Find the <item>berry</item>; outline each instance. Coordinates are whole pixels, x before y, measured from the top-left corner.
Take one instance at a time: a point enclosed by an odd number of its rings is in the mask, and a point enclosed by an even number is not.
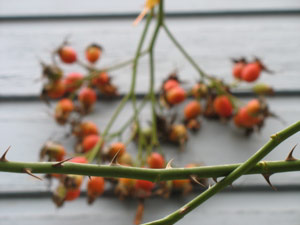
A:
[[[171,79],[169,80],[167,80],[164,84],[163,89],[164,87],[164,91],[168,91],[174,88],[174,87],[178,87],[179,86],[179,82],[177,80]]]
[[[45,89],[47,96],[53,99],[54,99],[62,97],[65,93],[66,89],[65,85],[61,80],[57,80],[59,81],[52,82],[48,84],[44,87],[44,91]]]
[[[118,162],[119,164],[124,165],[132,165],[133,163],[132,157],[131,156],[128,152],[124,152],[120,157],[119,155]]]
[[[169,137],[171,141],[178,142],[181,140],[186,140],[187,138],[187,130],[185,126],[181,124],[176,124],[178,125],[173,125],[171,128],[170,134]]]
[[[96,102],[97,98],[96,92],[93,89],[86,87],[84,88],[83,88],[80,92],[78,96],[79,100],[86,109],[89,110],[94,103]]]
[[[98,135],[99,133],[98,129],[96,124],[90,121],[85,121],[87,122],[83,122],[77,127],[75,127],[74,131],[75,135],[82,137],[83,137],[94,134],[94,135]]]
[[[126,151],[126,146],[121,142],[115,142],[117,143],[112,143],[109,148],[108,153],[109,158],[112,159],[119,151],[118,157],[121,157]]]
[[[99,86],[105,85],[109,83],[110,79],[110,78],[106,72],[102,72],[100,73],[95,77],[92,79],[92,84],[98,87]]]
[[[119,184],[120,184],[128,188],[130,188],[134,186],[136,181],[135,179],[125,178],[119,178]]]
[[[64,125],[67,121],[71,112],[74,110],[74,105],[72,101],[70,99],[64,98],[65,99],[60,100],[56,106],[55,111],[55,118],[58,123],[62,125]]]
[[[189,103],[185,106],[184,111],[185,120],[186,119],[188,120],[193,119],[195,118],[202,113],[202,109],[201,104],[197,101],[193,101]]]
[[[150,181],[144,180],[137,180],[135,184],[135,188],[138,189],[140,189],[147,192],[151,192],[155,185],[156,184]]]
[[[63,62],[69,64],[73,63],[77,60],[77,56],[76,52],[72,47],[68,46],[64,46],[60,48],[58,52],[60,57]]]
[[[88,182],[87,187],[87,192],[89,200],[89,203],[92,203],[96,197],[97,197],[103,194],[105,185],[105,181],[103,177],[91,177]]]
[[[186,187],[188,185],[190,185],[190,181],[189,179],[185,179],[183,180],[173,180],[172,183],[174,188],[177,189],[182,189]]]
[[[154,169],[164,168],[165,164],[165,162],[164,158],[161,154],[154,152],[153,153],[152,152],[148,158],[147,157],[147,162],[150,168],[156,168]]]
[[[101,139],[100,136],[96,135],[88,135],[90,136],[86,136],[83,140],[82,144],[83,152],[88,152],[93,149],[96,145]]]
[[[252,82],[256,80],[257,80],[260,75],[260,73],[262,69],[260,63],[256,62],[252,63],[250,63],[245,66],[243,70],[241,75],[243,80],[248,82]]]
[[[79,197],[80,193],[80,190],[78,189],[69,189],[71,190],[67,190],[65,198],[66,201],[72,201]]]
[[[117,87],[109,83],[107,84],[102,86],[98,86],[98,87],[103,94],[109,96],[116,96],[118,94],[117,91]]]
[[[178,104],[184,101],[186,96],[186,93],[184,89],[179,86],[177,86],[166,92],[166,99],[168,103],[173,105]]]
[[[99,46],[94,44],[92,45],[91,45],[86,49],[85,54],[86,58],[90,63],[94,63],[98,60],[101,55],[102,51],[102,48]]]
[[[232,72],[235,78],[239,80],[242,79],[242,72],[245,67],[246,64],[243,62],[237,62],[236,64],[235,62]]]
[[[51,142],[50,142],[46,145],[47,147],[47,151],[49,155],[50,153],[50,158],[54,157],[55,161],[59,161],[63,160],[65,155],[66,155],[66,152],[64,146],[62,146],[62,145]]]
[[[254,116],[256,116],[259,112],[261,108],[261,107],[260,103],[258,99],[254,99],[250,101],[249,101],[247,105],[246,106],[247,111],[249,115]]]
[[[63,182],[64,182],[64,186],[68,189],[79,189],[83,181],[83,176],[79,175],[67,175],[66,177],[65,175]]]
[[[215,98],[213,105],[214,105],[214,109],[219,116],[222,117],[230,117],[232,115],[233,107],[228,97],[224,95],[223,96],[219,96]]]
[[[82,156],[77,156],[79,157],[75,157],[70,160],[69,161],[69,162],[76,163],[81,163],[85,164],[88,163],[87,159],[86,158]]]
[[[63,81],[66,87],[66,92],[72,92],[79,88],[81,86],[82,82],[82,81],[84,77],[81,73],[74,72],[69,74],[68,74],[64,80]]]
[[[246,107],[242,107],[244,108],[240,108],[238,112],[234,118],[234,122],[236,126],[240,127],[251,128],[260,122],[262,120],[258,117],[254,117],[248,114],[247,109]]]

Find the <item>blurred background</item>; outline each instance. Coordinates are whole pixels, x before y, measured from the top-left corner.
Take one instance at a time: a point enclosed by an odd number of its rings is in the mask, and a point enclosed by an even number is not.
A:
[[[221,124],[214,122],[203,122],[203,128],[197,136],[191,136],[186,154],[180,154],[169,147],[166,152],[169,159],[175,157],[175,165],[182,166],[188,162],[203,162],[208,165],[241,162],[245,160],[267,141],[270,135],[300,119],[300,0],[257,0],[253,1],[225,0],[165,0],[165,8],[167,13],[166,22],[178,40],[205,71],[230,82],[232,66],[231,58],[248,57],[259,57],[275,74],[262,76],[259,81],[272,85],[276,92],[274,97],[268,99],[272,111],[284,118],[284,123],[275,119],[269,119],[262,131],[246,138],[237,130],[228,128],[228,124]],[[143,7],[144,0],[112,0],[108,1],[90,0],[81,1],[77,0],[0,0],[0,147],[1,151],[12,145],[8,158],[21,161],[37,161],[40,147],[50,137],[62,135],[65,130],[54,124],[45,105],[39,101],[41,69],[40,61],[50,62],[50,53],[67,37],[84,62],[84,51],[88,44],[94,42],[103,46],[104,54],[98,64],[99,67],[116,63],[132,57],[136,49],[137,42],[142,29],[142,23],[135,27],[131,24]],[[93,207],[87,206],[84,196],[58,210],[51,201],[50,189],[46,182],[40,182],[24,175],[0,173],[0,224],[80,224],[84,223],[97,224],[131,224],[138,201],[120,202],[111,192],[98,199]],[[299,203],[300,173],[272,175],[272,181],[279,191],[274,193],[267,185],[261,176],[245,176],[238,180],[233,189],[229,189],[216,196],[177,224],[254,224],[299,224],[300,214]],[[169,73],[177,70],[182,79],[192,83],[198,80],[198,75],[167,38],[164,32],[161,32],[155,50],[157,89]],[[162,217],[176,209],[197,193],[184,197],[176,196],[168,201],[157,197],[147,201],[144,222]],[[94,114],[88,117],[96,122],[100,127],[105,125],[112,111],[118,104],[118,100],[98,104]],[[129,85],[130,67],[111,72],[121,94],[128,92]],[[137,93],[144,94],[148,87],[148,58],[143,58],[140,62],[138,77]],[[267,160],[280,160],[285,158],[289,151],[300,139],[296,134],[267,157]],[[64,66],[65,72],[83,71],[78,66]],[[250,88],[246,85],[241,85],[240,92],[247,92]],[[125,108],[124,115],[129,115],[131,107]],[[71,145],[71,140],[65,140],[66,144]],[[144,112],[145,119],[150,113]],[[246,102],[250,96],[244,98]]]

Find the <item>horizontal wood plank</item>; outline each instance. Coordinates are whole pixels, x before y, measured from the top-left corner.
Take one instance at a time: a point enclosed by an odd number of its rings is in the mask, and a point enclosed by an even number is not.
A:
[[[138,12],[142,9],[145,1],[143,0],[132,0],[124,1],[118,0],[104,1],[90,0],[86,1],[74,0],[42,0],[44,1],[34,0],[21,1],[15,0],[2,0],[0,3],[0,15],[18,15],[63,14],[72,14],[95,13],[115,13]],[[300,3],[296,0],[287,0],[283,1],[279,0],[259,0],[243,2],[236,0],[226,0],[228,1],[216,0],[207,1],[191,0],[182,1],[178,0],[165,1],[167,11],[192,11],[223,10],[245,10],[267,9],[300,8]]]
[[[258,82],[266,82],[274,86],[278,90],[299,90],[300,84],[299,73],[300,69],[299,58],[300,47],[299,43],[300,35],[300,17],[295,16],[278,17],[274,16],[260,17],[237,17],[194,19],[170,19],[166,22],[177,38],[201,67],[210,74],[214,74],[228,81],[232,81],[230,58],[244,56],[250,57],[259,56],[271,69],[275,71],[275,75],[264,74]],[[100,43],[105,49],[100,65],[110,65],[131,58],[134,54],[142,26],[132,27],[132,20],[110,21],[84,20],[86,21],[74,21],[60,22],[56,21],[29,23],[6,22],[0,24],[0,42],[3,43],[0,47],[0,95],[38,95],[42,83],[37,81],[40,76],[41,70],[38,58],[49,62],[49,56],[52,49],[59,45],[66,35],[71,35],[71,42],[78,51],[82,60],[85,47],[92,42]],[[192,82],[198,79],[198,75],[168,39],[165,33],[161,30],[155,53],[157,82],[155,87],[159,89],[159,83],[176,68],[183,78]],[[148,56],[140,60],[141,64],[138,71],[137,92],[144,93],[148,86],[149,79]],[[121,94],[127,92],[129,87],[131,72],[130,67],[112,72],[115,83],[119,86]],[[83,71],[76,66],[65,66],[66,72]],[[247,89],[247,85],[242,85],[242,89]]]

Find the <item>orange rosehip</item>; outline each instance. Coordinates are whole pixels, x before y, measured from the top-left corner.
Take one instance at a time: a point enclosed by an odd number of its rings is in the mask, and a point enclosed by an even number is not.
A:
[[[234,119],[234,123],[239,127],[251,128],[260,122],[262,120],[258,117],[254,117],[250,115],[249,114],[246,107],[242,107],[244,108],[240,108],[238,112],[235,116]]]
[[[140,189],[146,192],[151,192],[154,187],[155,187],[155,183],[154,183],[150,181],[144,180],[136,180],[135,184],[135,188],[138,189]]]
[[[156,168],[154,169],[164,168],[165,166],[165,162],[164,158],[161,154],[154,152],[153,153],[152,152],[148,158],[147,157],[147,162],[150,168]]]
[[[201,104],[197,101],[193,101],[189,103],[185,106],[184,111],[185,120],[186,119],[188,120],[193,119],[195,118],[202,113],[202,109]]]
[[[214,105],[214,109],[219,116],[222,117],[230,117],[232,115],[233,107],[228,97],[224,95],[223,95],[215,98],[213,105]]]
[[[45,88],[46,93],[50,98],[54,99],[62,97],[65,93],[66,90],[65,85],[61,80],[57,80],[59,81],[51,82],[51,83],[46,85]]]
[[[88,182],[87,186],[87,190],[88,196],[94,198],[99,196],[103,194],[105,186],[105,181],[103,177],[91,177]]]
[[[248,82],[252,82],[258,79],[260,75],[262,68],[261,69],[261,64],[257,62],[253,62],[255,63],[250,63],[245,66],[242,72],[241,76],[243,80]]]
[[[249,115],[254,116],[255,116],[259,113],[261,106],[261,105],[258,99],[254,99],[250,101],[249,101],[247,105],[246,106],[247,111]]]
[[[178,87],[179,86],[179,82],[177,80],[171,79],[169,80],[168,80],[164,83],[163,87],[164,91],[168,91],[174,88],[174,87]]]
[[[69,161],[69,162],[76,163],[83,163],[84,164],[88,163],[87,159],[85,157],[81,156],[76,156],[78,157],[75,157],[70,160]]]
[[[77,60],[77,56],[76,52],[72,47],[68,46],[64,46],[60,48],[58,52],[60,57],[63,62],[69,64],[73,63]]]
[[[190,185],[190,180],[188,179],[184,179],[182,180],[173,180],[172,183],[174,188],[177,189],[182,189],[186,187],[188,185]]]
[[[102,72],[100,73],[95,77],[92,79],[92,84],[98,87],[99,86],[105,85],[109,83],[110,79],[110,78],[107,73],[108,72]]]
[[[166,92],[166,99],[168,103],[173,105],[178,104],[184,101],[186,97],[186,93],[184,89],[179,86],[175,87]]]
[[[78,134],[82,137],[84,137],[90,135],[98,135],[99,133],[99,131],[96,124],[90,121],[85,121],[87,122],[84,122],[80,124]]]
[[[112,159],[119,151],[118,157],[120,157],[126,152],[126,148],[125,144],[124,144],[121,142],[115,142],[117,143],[112,143],[109,148],[108,153],[109,158]]]
[[[63,81],[65,85],[66,89],[66,92],[72,92],[76,90],[81,86],[82,82],[82,81],[84,77],[81,73],[75,72],[68,74],[64,80]]]
[[[88,109],[96,102],[97,98],[96,92],[93,89],[86,87],[84,88],[80,91],[80,92],[78,96],[79,100],[83,105],[85,107]]]
[[[95,63],[100,57],[102,53],[102,48],[99,46],[94,44],[92,45],[91,45],[86,49],[85,54],[87,60],[91,63]]]
[[[87,136],[83,139],[82,145],[83,151],[84,153],[88,152],[93,149],[96,145],[101,139],[100,136],[96,135],[89,135]]]

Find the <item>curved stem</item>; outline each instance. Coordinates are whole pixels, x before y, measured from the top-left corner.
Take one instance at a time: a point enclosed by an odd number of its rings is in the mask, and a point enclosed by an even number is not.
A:
[[[251,157],[248,160],[241,164],[231,172],[222,180],[199,195],[191,201],[176,211],[165,217],[165,218],[148,223],[143,224],[145,225],[162,225],[173,224],[180,220],[187,214],[223,189],[227,186],[230,185],[237,179],[244,174],[248,173],[252,169],[256,166],[258,162],[268,154],[278,145],[283,141],[300,130],[300,120],[298,122],[283,130],[271,136],[271,139],[259,150]]]

